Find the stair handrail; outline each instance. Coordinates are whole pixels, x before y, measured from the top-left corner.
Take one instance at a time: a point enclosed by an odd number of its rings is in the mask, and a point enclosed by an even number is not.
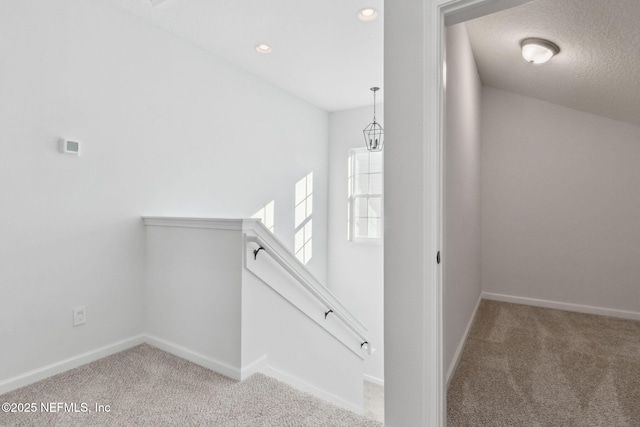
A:
[[[367,328],[352,315],[349,311],[328,288],[318,281],[313,275],[289,250],[282,242],[265,227],[260,220],[245,220],[246,224],[255,231],[255,235],[250,235],[245,233],[246,240],[257,245],[254,251],[254,258],[257,258],[259,251],[263,250],[310,293],[326,307],[331,313],[364,342],[368,342],[366,335]],[[285,253],[286,257],[280,254]]]
[[[260,219],[203,218],[199,217],[177,217],[143,216],[143,220],[146,225],[154,226],[188,228],[228,230],[242,231],[247,242],[253,242],[257,245],[256,252],[260,246],[316,299],[326,307],[325,320],[330,312],[362,340],[361,346],[370,343],[365,334],[368,330],[338,299],[330,290],[315,277],[275,235],[264,226]]]

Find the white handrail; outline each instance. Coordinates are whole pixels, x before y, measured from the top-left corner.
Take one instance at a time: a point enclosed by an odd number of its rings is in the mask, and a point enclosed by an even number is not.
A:
[[[326,307],[338,319],[349,329],[363,341],[369,342],[366,336],[367,328],[346,309],[327,287],[320,283],[277,237],[270,232],[259,219],[227,219],[183,217],[168,217],[144,216],[143,219],[146,225],[168,227],[210,229],[242,231],[247,241],[253,242],[263,249],[316,299]]]
[[[315,279],[288,249],[279,241],[263,226],[261,222],[257,222],[259,228],[261,225],[264,230],[253,229],[257,232],[255,236],[250,235],[246,235],[247,241],[254,243],[261,247],[283,268],[320,302],[328,309],[332,310],[332,314],[341,321],[356,335],[363,341],[369,342],[365,335],[366,327],[353,317],[349,312],[327,288]],[[281,255],[281,253],[286,254],[286,257]],[[270,235],[264,235],[265,232]],[[305,272],[307,277],[302,273]],[[278,246],[277,250],[274,246]]]

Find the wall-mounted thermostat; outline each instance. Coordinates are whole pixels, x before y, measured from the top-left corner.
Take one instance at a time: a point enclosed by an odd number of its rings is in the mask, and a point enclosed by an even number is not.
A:
[[[60,141],[60,150],[62,153],[69,154],[79,155],[80,153],[80,142],[78,141],[70,140],[65,138],[61,138]]]

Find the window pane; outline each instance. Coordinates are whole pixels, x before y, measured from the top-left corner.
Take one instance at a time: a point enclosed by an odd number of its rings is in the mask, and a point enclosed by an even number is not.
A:
[[[377,197],[373,197],[375,198],[369,198],[368,201],[368,211],[367,216],[371,218],[381,218],[382,208],[381,198]]]
[[[350,200],[347,204],[347,240],[351,241],[352,237],[352,222],[351,209],[351,205],[352,201]]]
[[[300,251],[295,254],[297,259],[303,263],[304,265],[304,251],[302,248]]]
[[[366,218],[368,215],[368,199],[365,197],[359,197],[355,199],[355,209],[356,207],[355,216],[358,218]]]
[[[360,153],[356,153],[355,166],[355,174],[369,174],[369,152]]]
[[[382,204],[383,184],[383,157],[381,152],[369,152],[363,148],[349,150],[348,177],[347,183],[348,187],[347,231],[349,240],[358,239],[378,239],[382,237],[382,220],[383,208]]]
[[[368,235],[368,222],[367,218],[356,218],[354,222],[355,224],[355,236],[358,237],[367,237]]]
[[[369,172],[372,173],[381,173],[382,171],[382,153],[380,152],[372,152],[370,155],[370,168]]]
[[[377,238],[381,237],[381,223],[380,219],[373,218],[369,218],[368,221],[368,228],[367,232],[368,232],[367,236],[371,238]]]
[[[363,194],[367,194],[369,191],[369,175],[356,175],[355,178],[356,179],[355,184],[354,192],[356,195]]]
[[[373,174],[369,175],[370,183],[370,188],[369,192],[372,194],[382,194],[383,190],[382,174]]]

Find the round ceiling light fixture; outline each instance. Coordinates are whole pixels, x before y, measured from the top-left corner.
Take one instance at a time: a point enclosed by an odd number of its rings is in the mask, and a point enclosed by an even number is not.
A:
[[[358,16],[361,21],[365,21],[366,22],[375,20],[377,17],[377,10],[374,8],[364,8],[359,11]]]
[[[558,54],[560,50],[557,45],[547,40],[536,38],[528,38],[521,41],[522,57],[531,64],[537,65],[545,63],[551,59],[554,55]]]
[[[256,46],[255,48],[258,53],[265,54],[271,53],[272,49],[269,45],[262,43],[261,43],[257,45]]]

